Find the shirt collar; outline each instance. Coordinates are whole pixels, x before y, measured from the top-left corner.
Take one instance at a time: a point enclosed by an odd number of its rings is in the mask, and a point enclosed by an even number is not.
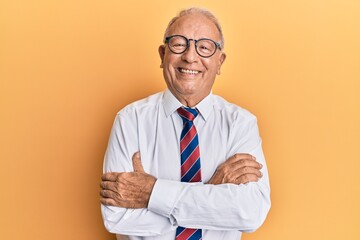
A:
[[[166,89],[165,94],[164,92],[163,98],[164,108],[166,116],[167,117],[176,111],[178,108],[183,106],[173,94],[171,93],[169,89]],[[198,110],[200,114],[204,119],[206,121],[210,114],[212,109],[213,109],[213,97],[212,92],[194,107],[198,109]]]

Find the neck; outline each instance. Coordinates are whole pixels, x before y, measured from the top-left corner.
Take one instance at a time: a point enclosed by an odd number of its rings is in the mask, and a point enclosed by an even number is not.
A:
[[[185,106],[190,108],[194,107],[206,97],[209,93],[208,94],[204,96],[200,96],[193,94],[190,95],[186,95],[176,94],[172,92],[173,94],[179,101],[181,103]]]
[[[192,108],[197,105],[200,101],[194,101],[191,99],[184,99],[182,100],[183,101],[179,100],[184,106]]]

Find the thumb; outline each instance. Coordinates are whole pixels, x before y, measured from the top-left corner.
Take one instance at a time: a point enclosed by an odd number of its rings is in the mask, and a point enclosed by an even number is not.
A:
[[[132,160],[133,164],[134,172],[138,172],[145,173],[145,172],[142,165],[141,161],[140,152],[137,152],[133,155]]]

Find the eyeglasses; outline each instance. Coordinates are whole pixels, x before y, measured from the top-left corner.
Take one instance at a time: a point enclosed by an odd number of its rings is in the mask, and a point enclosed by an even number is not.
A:
[[[167,43],[169,47],[170,51],[176,54],[181,54],[185,52],[189,47],[190,45],[190,41],[194,41],[197,54],[205,58],[212,57],[210,56],[214,55],[217,49],[221,50],[221,47],[219,43],[212,40],[211,39],[203,38],[197,40],[193,39],[189,39],[184,36],[180,35],[173,35],[165,38],[165,43]]]

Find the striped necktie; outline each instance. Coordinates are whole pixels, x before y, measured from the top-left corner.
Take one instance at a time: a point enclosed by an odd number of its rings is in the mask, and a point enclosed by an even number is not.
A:
[[[198,113],[196,109],[181,107],[177,111],[183,121],[183,128],[180,139],[181,163],[181,182],[201,182],[201,175],[200,154],[198,136],[197,131],[193,122]],[[176,240],[201,240],[202,236],[202,229],[192,229],[181,227],[179,226],[176,231]]]

